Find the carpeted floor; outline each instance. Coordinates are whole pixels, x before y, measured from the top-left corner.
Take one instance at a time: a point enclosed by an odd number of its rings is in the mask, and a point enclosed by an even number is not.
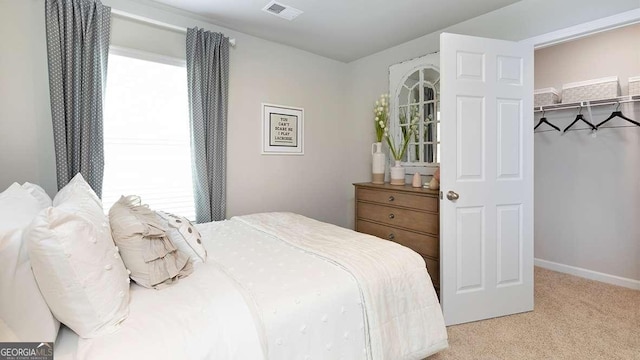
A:
[[[478,360],[493,359],[514,360],[534,359],[573,360],[613,359],[636,360],[640,359],[640,291],[602,283],[535,267],[535,308],[533,312],[448,327],[449,348],[428,358],[428,360],[439,360],[446,359],[465,360],[469,359]]]

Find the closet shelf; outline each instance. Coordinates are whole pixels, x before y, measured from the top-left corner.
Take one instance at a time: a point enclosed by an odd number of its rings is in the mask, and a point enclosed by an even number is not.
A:
[[[571,103],[553,104],[535,107],[534,108],[534,112],[543,112],[559,110],[572,109],[577,109],[583,107],[588,107],[619,104],[632,102],[636,102],[640,101],[640,95],[628,95],[614,98],[597,100],[586,101]]]

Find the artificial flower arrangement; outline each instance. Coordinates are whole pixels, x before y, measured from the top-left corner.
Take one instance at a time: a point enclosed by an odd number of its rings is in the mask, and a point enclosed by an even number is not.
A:
[[[400,124],[408,124],[405,126],[401,126],[402,136],[402,140],[399,147],[400,151],[398,153],[398,148],[396,148],[394,140],[392,136],[389,136],[388,131],[386,135],[388,145],[390,149],[395,160],[400,161],[404,156],[408,147],[408,145],[413,135],[417,133],[417,124],[419,120],[417,108],[412,107],[410,116],[411,120],[407,123],[407,116],[406,112],[401,112],[399,116]]]
[[[410,115],[410,119],[408,122],[406,111],[401,113],[399,117],[400,127],[402,134],[402,139],[400,143],[396,145],[393,134],[389,134],[389,94],[384,94],[375,102],[374,113],[374,122],[378,144],[377,145],[378,153],[380,150],[380,144],[384,138],[395,161],[395,165],[391,167],[391,185],[404,185],[405,170],[400,163],[406,152],[411,139],[417,131],[417,125],[419,118],[417,108],[411,108]],[[373,183],[384,183],[384,155],[371,152],[374,157],[373,168]],[[377,156],[381,156],[382,160],[382,165],[375,161]]]
[[[379,99],[375,102],[374,113],[374,123],[376,132],[376,136],[377,142],[382,142],[383,137],[388,131],[389,107],[389,98],[388,94],[382,94]]]

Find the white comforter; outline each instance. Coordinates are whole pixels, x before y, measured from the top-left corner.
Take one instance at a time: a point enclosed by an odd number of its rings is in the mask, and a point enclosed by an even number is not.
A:
[[[276,238],[286,242],[315,256],[319,256],[352,274],[356,279],[364,307],[365,339],[368,357],[374,359],[422,359],[447,347],[447,335],[441,310],[432,284],[425,267],[424,260],[416,253],[397,244],[291,213],[263,213],[252,215],[242,216],[235,219]]]
[[[207,263],[199,264],[192,275],[163,290],[153,290],[132,286],[130,313],[119,332],[95,339],[78,339],[63,330],[56,347],[56,359],[268,359],[272,360],[305,359],[421,359],[447,346],[446,333],[438,302],[421,258],[411,251],[396,244],[292,214],[269,213],[237,217],[227,221],[198,225],[209,254]]]

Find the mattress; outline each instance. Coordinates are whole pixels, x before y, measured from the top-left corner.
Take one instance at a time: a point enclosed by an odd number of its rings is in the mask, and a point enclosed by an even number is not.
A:
[[[193,274],[162,290],[146,289],[134,284],[131,288],[130,314],[116,333],[93,339],[80,339],[71,331],[63,327],[56,342],[55,360],[81,359],[248,359],[374,359],[389,358],[376,351],[369,330],[371,319],[360,281],[354,273],[322,252],[316,252],[272,233],[249,217],[239,217],[230,220],[197,225],[209,255],[208,262],[197,264]],[[446,347],[446,331],[440,314],[429,326],[438,330],[429,332],[415,328],[410,335],[420,339],[420,351],[404,358],[418,359]],[[386,344],[392,348],[398,344]],[[286,214],[281,219],[286,222]]]

